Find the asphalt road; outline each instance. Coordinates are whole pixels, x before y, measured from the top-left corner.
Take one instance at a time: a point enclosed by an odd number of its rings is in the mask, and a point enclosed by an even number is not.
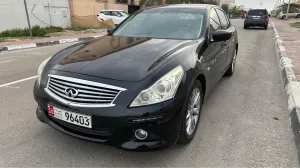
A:
[[[47,125],[41,123],[36,119],[35,112],[36,104],[33,98],[32,89],[38,66],[42,61],[67,45],[60,45],[0,54],[0,166],[24,166],[28,167],[35,166],[95,166],[99,167],[134,166],[168,166],[172,167],[187,166],[248,166],[276,166],[291,167],[297,166],[296,151],[287,111],[287,106],[278,71],[272,29],[265,30],[261,29],[243,30],[242,20],[232,20],[239,31],[240,46],[237,61],[236,73],[230,78],[223,78],[209,98],[204,104],[198,131],[193,142],[186,146],[176,145],[166,150],[140,153],[123,151],[113,147],[81,140],[69,136],[59,132]],[[19,80],[18,83],[7,85],[5,84]]]

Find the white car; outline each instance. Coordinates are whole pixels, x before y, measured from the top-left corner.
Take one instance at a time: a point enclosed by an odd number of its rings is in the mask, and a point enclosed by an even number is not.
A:
[[[125,11],[121,10],[103,10],[98,14],[97,15],[98,19],[104,21],[111,19],[112,19],[113,23],[117,25],[121,23],[122,21],[128,17],[128,15]]]
[[[300,18],[300,13],[298,12],[294,12],[292,11],[288,13],[288,17],[291,18]],[[278,16],[279,19],[285,19],[286,17],[286,12],[280,12]]]

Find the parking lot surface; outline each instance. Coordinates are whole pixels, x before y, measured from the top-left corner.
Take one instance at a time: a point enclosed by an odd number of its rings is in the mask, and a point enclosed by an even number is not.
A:
[[[154,152],[145,152],[141,153],[124,151],[113,147],[77,139],[64,134],[38,121],[35,115],[36,104],[33,98],[32,89],[37,73],[37,68],[42,61],[70,44],[47,47],[4,53],[0,54],[0,161],[0,166],[54,166],[76,166],[85,167],[90,166],[105,167],[128,166],[132,167],[142,166],[147,167],[167,166],[171,167],[190,166],[270,166],[297,167],[297,155],[290,124],[286,101],[279,75],[273,38],[273,31],[269,25],[269,30],[259,29],[243,29],[243,20],[237,19],[232,21],[239,31],[239,50],[235,74],[229,78],[223,78],[204,104],[198,131],[193,141],[187,146],[176,145],[168,149]]]

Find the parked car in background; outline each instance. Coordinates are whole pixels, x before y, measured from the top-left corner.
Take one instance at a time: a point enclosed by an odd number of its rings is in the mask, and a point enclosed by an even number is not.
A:
[[[113,23],[117,25],[119,24],[125,19],[129,16],[129,14],[122,10],[103,10],[98,14],[97,15],[98,19],[104,21],[111,19],[112,19]]]
[[[34,86],[34,96],[38,106],[36,113],[39,120],[67,134],[84,139],[97,142],[108,143],[127,150],[147,150],[168,147],[178,142],[184,144],[191,142],[196,133],[200,119],[202,104],[210,94],[223,76],[232,76],[235,71],[235,67],[238,50],[238,36],[236,28],[231,23],[227,14],[219,6],[202,4],[182,4],[178,5],[169,5],[142,9],[131,16],[106,35],[100,38],[82,43],[78,43],[63,50],[43,62],[38,69],[38,78]]]
[[[266,9],[253,9],[249,10],[244,20],[244,29],[246,29],[250,27],[251,26],[257,26],[264,27],[266,29],[268,28],[269,20],[270,15]]]
[[[288,17],[291,18],[300,18],[300,12],[297,12],[291,11],[288,13]],[[277,17],[277,18],[281,19],[285,19],[287,16],[286,11],[282,11],[284,12],[280,12]]]

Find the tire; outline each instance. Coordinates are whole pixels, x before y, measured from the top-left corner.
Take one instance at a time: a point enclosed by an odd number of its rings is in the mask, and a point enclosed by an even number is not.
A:
[[[249,27],[246,25],[244,25],[244,29],[247,29]]]
[[[181,126],[180,135],[178,143],[181,144],[187,144],[191,142],[196,134],[199,123],[201,111],[204,95],[202,90],[202,86],[200,82],[201,81],[196,80],[193,84],[191,88],[192,88],[189,92],[187,98],[188,96],[188,99],[185,104],[184,109],[183,107],[184,114],[181,120]],[[195,103],[197,106],[190,106],[191,102],[195,102],[191,100],[193,100],[193,96],[198,90],[199,92],[199,96],[200,96]],[[191,122],[190,128],[193,128],[192,126],[194,126],[194,128],[193,131],[191,132],[188,131],[188,121],[192,121]],[[190,107],[193,107],[193,112],[192,116],[188,111],[192,112],[192,111],[188,110]],[[196,114],[195,116],[197,110],[199,110],[198,111],[198,116],[196,122],[195,119]],[[189,114],[190,117],[188,117],[188,112]],[[194,109],[195,109],[197,109],[195,112]],[[191,124],[194,123],[193,125]]]
[[[235,50],[234,53],[231,63],[229,67],[225,73],[224,76],[232,76],[234,74],[236,61],[237,55],[237,50]]]
[[[300,14],[299,13],[296,17],[296,18],[300,18]]]
[[[282,16],[282,19],[286,19],[286,16]]]
[[[264,29],[267,30],[268,28],[268,26],[265,26]]]

